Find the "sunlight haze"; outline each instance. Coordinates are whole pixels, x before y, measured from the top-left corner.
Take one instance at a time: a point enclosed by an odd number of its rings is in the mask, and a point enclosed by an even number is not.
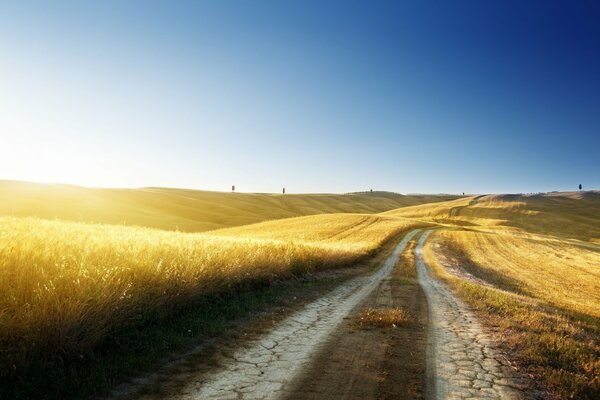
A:
[[[350,2],[301,2],[290,7],[276,2],[180,2],[176,8],[168,2],[20,2],[0,4],[0,95],[0,178],[109,187],[166,186],[228,191],[234,183],[239,191],[260,192],[343,192],[373,189],[403,192],[469,193],[572,190],[581,182],[586,187],[599,187],[600,79],[598,11],[594,6],[575,5],[563,11],[557,2],[485,5],[478,2],[378,4]],[[513,12],[519,12],[522,18],[513,20]]]

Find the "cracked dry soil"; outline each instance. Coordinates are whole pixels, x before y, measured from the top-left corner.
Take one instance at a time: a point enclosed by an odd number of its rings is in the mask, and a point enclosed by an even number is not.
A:
[[[448,287],[430,274],[422,256],[423,246],[432,230],[428,230],[423,233],[415,250],[415,256],[419,281],[426,295],[430,310],[427,357],[427,398],[432,399],[521,399],[523,396],[510,372],[494,349],[491,339],[482,329],[474,314],[463,302],[456,298]]]

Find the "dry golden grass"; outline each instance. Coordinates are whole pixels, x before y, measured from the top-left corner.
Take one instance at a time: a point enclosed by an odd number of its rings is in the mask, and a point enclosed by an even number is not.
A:
[[[600,243],[600,191],[584,192],[551,193],[542,195],[497,195],[469,197],[448,201],[405,207],[385,212],[380,215],[415,218],[453,225],[461,225],[489,227],[499,226],[527,232],[564,238],[581,240],[593,243]]]
[[[400,307],[395,307],[393,308],[380,308],[378,309],[370,308],[360,313],[356,319],[356,325],[361,328],[369,328],[373,327],[384,328],[393,328],[410,324],[413,320],[411,316],[407,311]]]
[[[462,251],[466,257],[481,268],[478,272],[484,276],[489,276],[493,274],[511,278],[521,290],[531,296],[563,309],[595,317],[600,319],[600,252],[575,245],[570,242],[548,238],[540,235],[531,235],[515,234],[509,230],[495,229],[484,232],[457,230],[447,230],[439,233],[444,241]]]
[[[292,242],[322,244],[335,244],[335,246],[355,250],[373,250],[378,248],[389,238],[415,224],[415,220],[377,215],[353,214],[330,214],[286,219],[209,232],[213,235],[223,237],[242,237],[260,239],[272,239]]]
[[[199,298],[284,278],[297,273],[349,264],[370,253],[386,240],[418,224],[409,220],[356,215],[350,216],[351,221],[364,221],[350,229],[345,215],[297,218],[291,222],[275,221],[220,235],[181,233],[112,225],[96,225],[25,218],[0,217],[0,343],[3,368],[23,369],[33,358],[83,354],[116,330],[128,325],[143,322],[145,315],[166,310]],[[295,238],[295,231],[308,232],[306,237]],[[242,232],[254,232],[254,236],[243,236]]]
[[[285,194],[236,193],[164,188],[115,189],[88,188],[70,185],[44,184],[0,180],[0,216],[31,217],[68,220],[78,222],[134,225],[169,230],[198,232],[243,225],[269,220],[327,213],[376,213],[410,205],[447,200],[457,196],[412,195],[406,196],[392,193],[378,192],[341,195],[333,194]]]
[[[396,282],[402,283],[406,283],[417,284],[417,274],[415,264],[414,250],[416,246],[416,239],[412,239],[407,245],[405,250],[401,253],[397,263],[392,274],[392,276]]]
[[[474,200],[474,197],[464,197],[459,199],[428,204],[417,205],[405,207],[381,213],[383,215],[398,217],[429,219],[444,219],[449,218],[453,208],[459,208],[467,206]]]
[[[552,193],[544,195],[502,195],[486,196],[477,200],[475,204],[461,210],[459,214],[461,219],[488,226],[497,225],[515,228],[530,232],[565,238],[596,242],[600,241],[600,192],[568,192],[566,193]]]

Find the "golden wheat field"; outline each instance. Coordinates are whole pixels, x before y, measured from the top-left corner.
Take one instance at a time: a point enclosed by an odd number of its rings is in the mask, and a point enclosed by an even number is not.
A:
[[[362,215],[334,215],[296,218],[291,221],[276,221],[235,231],[222,231],[215,235],[171,232],[131,227],[87,224],[26,218],[0,217],[0,310],[0,340],[3,350],[3,365],[23,366],[36,354],[53,352],[65,354],[80,353],[92,348],[115,328],[132,322],[142,313],[187,302],[195,298],[238,288],[243,285],[280,279],[293,274],[349,264],[368,254],[394,235],[420,224],[411,220]],[[293,230],[306,232],[306,237],[296,237]],[[256,232],[254,236],[241,233]]]
[[[415,205],[396,209],[381,213],[384,215],[400,217],[420,218],[427,219],[443,219],[451,217],[452,209],[466,207],[474,200],[474,197],[470,196],[453,200],[430,204]]]
[[[281,220],[213,231],[209,234],[221,237],[240,237],[260,239],[269,239],[282,240],[289,243],[306,243],[332,245],[360,251],[377,249],[390,237],[395,236],[406,230],[408,226],[415,226],[415,219],[392,217],[381,215],[349,214],[328,214],[322,215],[283,219]]]

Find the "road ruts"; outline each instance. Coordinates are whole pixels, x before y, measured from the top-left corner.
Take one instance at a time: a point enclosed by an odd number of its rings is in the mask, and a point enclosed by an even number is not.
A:
[[[522,393],[513,387],[514,383],[501,364],[490,339],[482,330],[476,318],[466,305],[456,298],[446,285],[432,276],[425,265],[422,254],[423,245],[432,231],[428,230],[422,234],[415,249],[415,256],[419,282],[425,292],[430,310],[426,372],[427,378],[426,399],[522,399]]]
[[[392,270],[405,247],[410,240],[420,230],[413,230],[407,234],[384,263],[382,267],[369,276],[356,278],[340,286],[320,299],[309,304],[301,310],[284,320],[273,330],[260,339],[250,343],[243,349],[222,349],[219,364],[211,373],[195,377],[175,396],[170,399],[221,399],[276,399],[285,396],[288,386],[295,376],[307,366],[322,344],[349,312],[373,290]]]

